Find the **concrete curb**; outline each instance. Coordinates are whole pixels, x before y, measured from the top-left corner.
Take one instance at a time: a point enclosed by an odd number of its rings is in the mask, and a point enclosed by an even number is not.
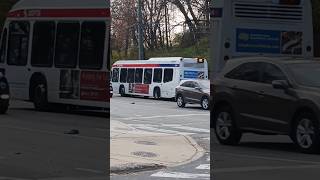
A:
[[[119,167],[111,167],[110,169],[110,173],[111,175],[116,174],[127,174],[139,172],[144,171],[149,171],[161,169],[165,168],[167,167],[162,165],[156,164],[136,164],[132,163],[130,164],[126,164],[125,166]]]

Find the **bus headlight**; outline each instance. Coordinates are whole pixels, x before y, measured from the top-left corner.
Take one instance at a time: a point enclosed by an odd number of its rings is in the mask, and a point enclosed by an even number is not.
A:
[[[205,61],[205,59],[203,58],[197,58],[197,62],[200,63],[204,63]]]

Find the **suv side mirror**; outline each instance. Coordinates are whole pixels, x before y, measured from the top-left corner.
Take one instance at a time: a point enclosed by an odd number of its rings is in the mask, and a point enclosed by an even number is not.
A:
[[[195,89],[201,91],[203,89],[200,87],[195,87]]]
[[[289,81],[283,80],[274,80],[276,81],[272,81],[272,85],[274,89],[281,89],[285,90],[289,88],[290,86],[288,82]]]

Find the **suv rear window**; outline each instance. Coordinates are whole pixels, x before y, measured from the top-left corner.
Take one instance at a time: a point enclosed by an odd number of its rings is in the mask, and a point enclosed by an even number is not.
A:
[[[225,75],[226,78],[232,79],[249,81],[254,82],[260,82],[262,69],[261,63],[257,62],[249,62],[251,63],[246,63],[238,66]]]

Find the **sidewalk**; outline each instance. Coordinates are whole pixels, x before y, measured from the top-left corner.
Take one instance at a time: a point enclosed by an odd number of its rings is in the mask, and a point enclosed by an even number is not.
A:
[[[176,166],[188,163],[197,159],[203,156],[204,150],[191,138],[186,136],[160,133],[155,133],[138,130],[118,121],[111,121],[111,146],[110,159],[111,163],[110,167],[111,173],[127,173],[145,170],[157,169],[159,168]]]

